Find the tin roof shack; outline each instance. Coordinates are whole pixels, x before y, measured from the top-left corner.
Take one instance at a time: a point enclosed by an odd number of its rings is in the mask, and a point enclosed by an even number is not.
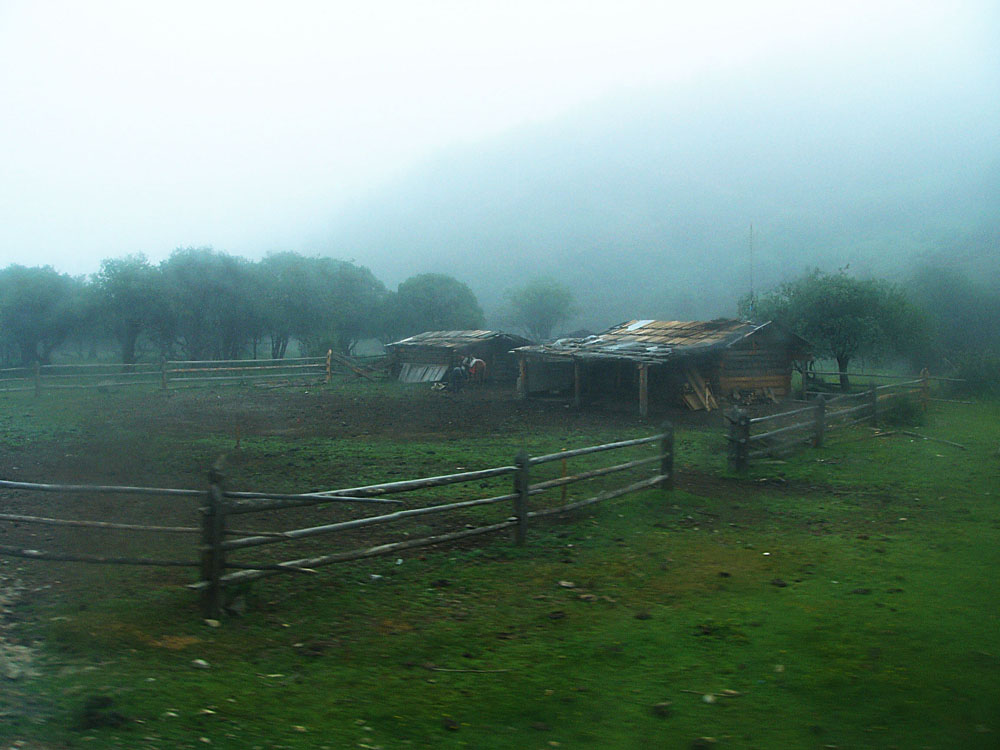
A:
[[[772,322],[758,324],[730,319],[709,321],[670,321],[636,320],[623,323],[597,335],[520,348],[515,352],[519,359],[519,394],[523,397],[542,392],[571,392],[577,406],[586,398],[615,394],[627,397],[638,397],[640,414],[647,416],[650,392],[668,401],[680,401],[692,409],[717,409],[716,394],[731,396],[753,391],[775,398],[790,394],[792,361],[810,359],[808,342]]]
[[[486,381],[494,383],[515,383],[518,374],[517,360],[510,350],[533,343],[529,339],[501,332],[484,330],[468,330],[464,331],[429,331],[386,345],[390,369],[402,382],[435,382],[444,379],[448,366],[467,356],[477,357],[486,363]]]

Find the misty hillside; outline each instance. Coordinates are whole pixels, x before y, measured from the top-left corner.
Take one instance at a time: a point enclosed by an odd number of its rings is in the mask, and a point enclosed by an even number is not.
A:
[[[750,288],[749,224],[754,226],[754,283],[759,291],[815,265],[831,270],[849,264],[852,270],[902,280],[913,264],[931,260],[995,273],[1000,255],[1000,233],[994,217],[1000,202],[1000,146],[996,137],[997,107],[952,86],[882,80],[852,84],[804,75],[784,77],[782,86],[762,89],[729,81],[700,81],[674,93],[606,99],[563,119],[523,129],[501,138],[443,154],[385,190],[369,196],[341,218],[331,244],[341,256],[355,258],[391,285],[424,270],[449,273],[471,285],[494,325],[502,324],[503,291],[542,274],[559,278],[574,291],[582,314],[568,326],[601,328],[629,318],[701,318],[735,314],[736,299]]]

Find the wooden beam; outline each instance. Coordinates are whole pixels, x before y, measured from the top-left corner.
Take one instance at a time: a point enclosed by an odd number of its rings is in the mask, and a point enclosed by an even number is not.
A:
[[[648,366],[644,363],[639,365],[639,410],[640,416],[644,417],[648,416]]]

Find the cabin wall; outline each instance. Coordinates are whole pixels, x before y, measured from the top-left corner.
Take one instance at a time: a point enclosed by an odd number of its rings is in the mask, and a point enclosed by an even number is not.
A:
[[[718,373],[718,389],[721,394],[726,395],[738,390],[756,390],[771,388],[778,397],[788,395],[791,391],[792,357],[787,348],[751,337],[728,349],[722,359]]]

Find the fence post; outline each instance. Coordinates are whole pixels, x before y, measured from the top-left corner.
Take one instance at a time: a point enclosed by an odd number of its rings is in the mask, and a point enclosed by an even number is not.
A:
[[[523,449],[515,458],[516,471],[514,477],[514,514],[516,519],[515,534],[515,545],[520,546],[525,545],[528,520],[528,502],[530,487],[530,469],[529,456]]]
[[[671,422],[665,421],[662,426],[660,475],[664,477],[658,485],[661,489],[668,490],[674,490],[674,428]]]
[[[818,397],[815,409],[815,415],[814,436],[813,443],[814,447],[822,447],[823,443],[826,424],[826,396],[822,394]]]
[[[332,379],[332,367],[331,363],[332,359],[332,349],[328,349],[326,356],[325,367],[325,383],[330,383]]]
[[[167,390],[168,386],[167,365],[165,356],[161,356],[160,362],[161,378],[161,390]]]
[[[923,410],[927,410],[930,398],[930,374],[928,368],[923,368],[920,374],[921,381],[921,399]]]
[[[750,417],[743,409],[734,408],[729,416],[730,427],[729,431],[728,462],[731,471],[746,471],[748,464],[750,425]]]
[[[639,374],[639,413],[642,418],[648,416],[648,364],[642,363],[638,366]]]
[[[869,394],[872,426],[877,427],[879,418],[878,409],[878,398],[877,387],[873,385]]]
[[[225,565],[225,553],[221,547],[225,534],[225,520],[224,477],[222,471],[223,458],[220,457],[209,471],[209,489],[207,495],[207,504],[202,510],[201,579],[209,584],[202,592],[201,605],[202,613],[205,618],[217,619],[221,615],[223,602],[223,589],[220,581]]]
[[[35,389],[34,394],[36,397],[40,395],[42,387],[41,380],[41,366],[40,361],[36,359],[34,365],[34,385]]]

